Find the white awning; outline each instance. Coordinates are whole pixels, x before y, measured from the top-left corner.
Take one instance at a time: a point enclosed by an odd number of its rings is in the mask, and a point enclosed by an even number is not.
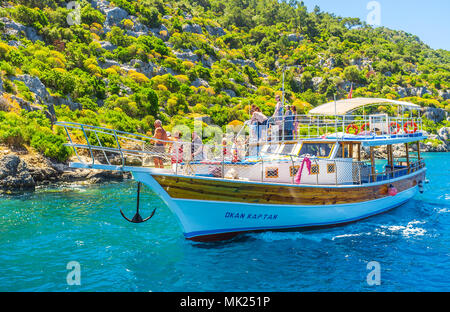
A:
[[[345,115],[351,113],[351,112],[364,106],[375,105],[387,104],[392,105],[398,105],[410,109],[417,109],[421,106],[412,103],[401,101],[392,100],[379,98],[353,98],[351,99],[345,99],[334,102],[330,102],[317,107],[309,111],[309,114],[330,115]]]

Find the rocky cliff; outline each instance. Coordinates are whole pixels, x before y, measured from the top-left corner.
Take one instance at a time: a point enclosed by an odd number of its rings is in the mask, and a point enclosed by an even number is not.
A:
[[[60,183],[80,183],[84,184],[99,183],[111,181],[122,181],[131,178],[130,174],[126,172],[121,172],[98,170],[77,169],[71,168],[66,164],[53,162],[46,158],[38,154],[30,154],[22,152],[15,152],[8,149],[3,149],[0,153],[0,192],[34,191],[36,187]]]

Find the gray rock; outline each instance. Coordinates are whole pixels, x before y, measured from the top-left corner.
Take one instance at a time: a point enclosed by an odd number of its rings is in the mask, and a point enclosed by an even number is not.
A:
[[[104,62],[99,62],[99,66],[103,69],[106,69],[113,66],[119,66],[120,68],[120,63],[117,62],[117,61],[109,59],[105,59]]]
[[[186,20],[191,20],[192,19],[192,15],[189,13],[183,12],[183,15]]]
[[[212,124],[211,117],[209,116],[201,116],[197,117],[194,117],[195,120],[200,121],[203,123],[205,123],[209,125]]]
[[[35,105],[32,103],[14,95],[11,95],[11,99],[15,100],[19,105],[22,109],[24,109],[29,112],[34,111],[43,111],[44,109],[40,106]]]
[[[432,92],[425,87],[417,87],[415,88],[407,88],[408,95],[411,96],[423,97],[426,94],[432,94]]]
[[[158,68],[157,67],[156,74],[159,75],[170,74],[174,76],[178,74],[173,70],[172,69],[167,67],[162,66]]]
[[[98,10],[103,14],[105,15],[110,8],[109,5],[110,5],[108,1],[104,0],[90,0],[92,7]]]
[[[450,127],[444,127],[438,130],[438,135],[440,139],[446,142],[450,140]]]
[[[303,40],[303,36],[295,34],[289,34],[287,37],[288,41],[295,42],[299,42]]]
[[[201,60],[203,66],[206,67],[211,68],[212,64],[217,61],[213,56],[206,55],[202,55]]]
[[[200,78],[195,79],[192,83],[192,86],[198,87],[202,86],[207,88],[208,86],[209,88],[209,83],[207,81]]]
[[[440,96],[445,100],[449,100],[450,98],[450,90],[439,90],[438,92],[439,96]]]
[[[171,15],[165,15],[161,18],[164,19],[168,20],[172,19],[172,16]]]
[[[322,83],[323,79],[322,77],[313,77],[312,80],[314,90],[317,91],[319,89],[319,85]]]
[[[0,20],[5,26],[4,27],[5,34],[8,35],[21,36],[19,35],[25,34],[26,28],[27,27],[10,19],[6,17],[1,17]]]
[[[221,27],[217,27],[209,26],[210,25],[206,26],[205,27],[207,31],[210,35],[220,37],[226,35],[225,31]]]
[[[162,24],[157,28],[152,28],[151,31],[153,35],[159,38],[164,41],[167,41],[170,37],[170,33],[167,27],[163,24]],[[166,34],[162,34],[163,31]]]
[[[79,103],[73,101],[70,96],[65,97],[67,98],[61,97],[52,97],[52,101],[53,105],[59,106],[64,105],[68,106],[71,110],[78,110],[82,109],[82,105]]]
[[[32,27],[28,26],[25,31],[26,37],[33,42],[39,41],[43,41],[43,40],[42,36],[38,35],[36,30]]]
[[[119,26],[121,21],[127,18],[128,18],[128,13],[124,9],[117,7],[116,7],[109,9],[109,8],[105,10],[106,12],[106,16],[105,25],[110,27],[115,26]]]
[[[147,34],[146,32],[138,32],[131,30],[127,30],[126,33],[129,37],[130,36],[137,38],[141,36],[143,36]]]
[[[99,42],[102,48],[109,51],[113,51],[114,50],[118,48],[116,47],[118,46],[114,45],[108,41],[101,41]]]
[[[50,95],[45,86],[40,80],[39,78],[31,76],[27,74],[19,76],[13,77],[12,76],[11,80],[16,80],[24,82],[24,83],[29,89],[29,90],[35,94],[37,100],[41,103],[45,103],[50,99]]]
[[[38,35],[36,31],[33,27],[29,26],[25,26],[10,19],[6,17],[1,17],[0,20],[5,26],[5,34],[10,35],[19,36],[24,35],[30,40],[34,42],[38,40],[39,40],[43,41],[42,36]]]
[[[408,95],[406,88],[402,87],[398,87],[397,86],[396,91],[401,99],[402,98],[409,96]]]
[[[182,26],[182,28],[183,32],[187,32],[191,33],[202,34],[202,29],[200,25],[196,24],[186,24]]]
[[[226,89],[222,91],[224,92],[231,97],[236,97],[236,93],[232,90],[228,89]]]
[[[0,189],[7,190],[34,190],[36,183],[31,175],[25,162],[15,155],[5,155],[0,160]]]
[[[129,64],[133,67],[136,71],[145,75],[149,78],[151,78],[156,68],[156,65],[150,62],[149,63],[136,59],[132,59]]]
[[[292,79],[292,80],[295,85],[297,89],[298,90],[302,90],[303,85],[302,84],[301,80],[301,76],[294,76]]]
[[[24,47],[24,46],[20,41],[14,40],[10,40],[8,43],[8,45],[14,47],[18,48],[20,47]]]
[[[359,58],[350,60],[349,64],[352,66],[357,66],[359,70],[361,70],[365,68],[369,68],[369,70],[373,70],[372,65],[373,61],[368,58],[364,57],[363,58]],[[390,73],[392,75],[389,71],[388,74]]]
[[[328,58],[325,62],[325,66],[329,69],[331,70],[331,69],[335,68],[336,62],[334,58],[332,57]]]
[[[446,111],[442,109],[438,108],[431,107],[421,108],[422,114],[422,116],[436,123],[440,123],[442,121],[447,117],[446,115]]]
[[[140,33],[148,33],[149,30],[147,26],[139,22],[138,18],[135,16],[129,16],[129,17],[133,23],[133,28],[131,29],[135,32]]]
[[[252,60],[234,59],[232,60],[228,60],[233,64],[242,66],[242,67],[247,65],[248,66],[253,68],[253,69],[257,70],[257,68],[255,64]]]
[[[1,76],[0,77],[0,92],[3,92],[4,91],[3,86],[3,84]]]
[[[180,59],[187,61],[196,62],[199,60],[198,56],[191,51],[189,50],[186,52],[174,52],[175,56]]]

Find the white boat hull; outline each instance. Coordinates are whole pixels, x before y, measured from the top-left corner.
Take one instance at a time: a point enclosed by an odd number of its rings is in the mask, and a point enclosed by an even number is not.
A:
[[[219,240],[229,238],[243,232],[267,231],[276,231],[294,229],[324,227],[338,225],[356,221],[378,214],[382,213],[399,206],[411,199],[418,192],[418,185],[398,193],[396,196],[390,196],[368,201],[355,203],[317,206],[299,205],[278,205],[202,200],[171,198],[166,192],[149,173],[141,172],[133,172],[134,178],[149,186],[163,199],[178,219],[184,235],[187,239],[199,241]]]

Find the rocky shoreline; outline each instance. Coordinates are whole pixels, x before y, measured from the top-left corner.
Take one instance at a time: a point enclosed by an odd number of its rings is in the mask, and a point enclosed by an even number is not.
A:
[[[26,191],[34,191],[37,187],[68,183],[90,184],[114,181],[123,181],[131,178],[131,173],[125,172],[70,168],[67,164],[55,163],[39,155],[19,155],[11,153],[6,155],[0,155],[0,193],[7,193]]]

